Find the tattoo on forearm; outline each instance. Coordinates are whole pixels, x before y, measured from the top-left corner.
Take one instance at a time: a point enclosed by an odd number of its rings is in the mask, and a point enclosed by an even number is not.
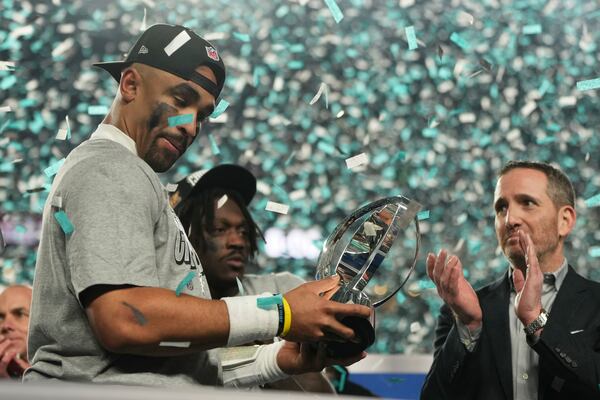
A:
[[[148,322],[142,313],[142,312],[135,307],[126,302],[122,302],[122,304],[129,308],[130,308],[133,313],[134,317],[139,324],[139,325],[143,326]]]

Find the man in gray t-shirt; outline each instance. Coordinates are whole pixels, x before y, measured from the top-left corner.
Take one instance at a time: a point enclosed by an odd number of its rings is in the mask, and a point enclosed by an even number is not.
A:
[[[147,29],[130,50],[125,61],[100,64],[119,82],[118,91],[108,114],[93,135],[69,154],[55,178],[44,210],[42,231],[36,266],[30,321],[28,351],[31,364],[24,377],[27,381],[47,378],[108,383],[170,385],[233,383],[237,385],[253,385],[283,378],[287,375],[322,369],[326,364],[355,362],[365,354],[344,360],[328,360],[318,354],[301,351],[296,342],[310,342],[326,337],[352,338],[355,333],[336,319],[348,315],[369,316],[368,308],[331,302],[318,294],[335,290],[336,279],[307,283],[285,294],[277,307],[258,308],[258,296],[242,296],[211,300],[202,266],[168,200],[166,191],[155,173],[168,170],[194,140],[201,122],[211,114],[225,79],[225,67],[216,49],[188,28],[159,24]],[[261,346],[253,358],[245,359],[247,369],[221,373],[218,362],[209,349],[271,339],[278,334],[290,341]]]
[[[248,294],[277,293],[284,293],[304,283],[303,279],[288,272],[265,274],[245,274],[247,265],[258,254],[258,240],[262,235],[247,207],[256,193],[256,179],[250,171],[240,166],[232,164],[221,164],[209,170],[197,171],[179,182],[177,189],[170,197],[171,203],[179,217],[184,230],[189,233],[191,242],[199,257],[204,269],[212,297],[219,299],[224,297]],[[336,393],[333,387],[323,373],[311,372],[269,384],[269,388],[287,390],[328,393]],[[239,349],[222,349],[220,355],[226,355]]]

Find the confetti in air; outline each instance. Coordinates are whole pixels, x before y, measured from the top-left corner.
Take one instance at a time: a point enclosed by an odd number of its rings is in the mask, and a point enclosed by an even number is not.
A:
[[[221,153],[220,149],[213,135],[209,133],[208,138],[210,143],[210,147],[213,155],[217,156],[218,155]]]
[[[268,201],[265,207],[265,210],[281,214],[287,214],[289,210],[289,206],[284,204],[279,203],[270,201]]]
[[[144,10],[142,22],[140,26],[140,31],[145,31],[147,28],[147,20],[146,22],[147,15],[147,11],[145,7],[144,6]]]
[[[326,108],[329,108],[328,93],[328,87],[325,83],[321,83],[317,92],[314,97],[313,97],[309,103],[311,105],[315,104],[321,97],[324,92],[325,104],[326,102]]]
[[[366,154],[362,153],[355,156],[349,158],[345,160],[347,168],[352,169],[357,167],[368,163],[368,158]]]
[[[108,107],[103,105],[89,105],[87,111],[89,115],[104,115],[108,113]]]
[[[596,78],[594,79],[586,80],[577,82],[577,89],[581,91],[596,89],[600,87],[600,78]]]
[[[537,24],[534,24],[530,25],[523,26],[522,33],[526,35],[531,35],[538,34],[542,33],[542,29],[541,25]]]
[[[224,206],[228,199],[228,196],[225,194],[219,198],[217,202],[217,209],[219,209]]]
[[[344,18],[344,16],[341,10],[335,0],[324,0],[326,4],[334,18],[335,22],[338,23]]]
[[[408,42],[409,48],[409,50],[413,50],[418,48],[418,46],[416,38],[414,26],[410,26],[405,28],[405,32],[406,38]]]
[[[226,111],[230,104],[229,102],[224,99],[221,99],[211,115],[210,114],[210,118],[217,118]]]
[[[44,170],[45,175],[50,178],[56,174],[65,161],[64,157],[63,159],[60,160],[51,165]]]

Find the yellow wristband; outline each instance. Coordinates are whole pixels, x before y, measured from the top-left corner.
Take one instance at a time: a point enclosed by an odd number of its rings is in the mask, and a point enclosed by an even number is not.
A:
[[[285,297],[282,297],[283,301],[284,315],[284,326],[281,334],[280,337],[284,337],[289,333],[291,326],[292,315],[290,306]]]

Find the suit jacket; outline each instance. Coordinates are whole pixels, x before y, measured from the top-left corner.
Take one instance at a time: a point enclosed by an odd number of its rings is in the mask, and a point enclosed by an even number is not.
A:
[[[510,300],[510,285],[508,272],[503,278],[477,291],[483,315],[482,333],[473,352],[469,353],[460,341],[454,318],[448,306],[444,305],[439,316],[434,347],[434,361],[426,378],[421,395],[423,400],[444,399],[513,400],[512,366],[508,304]],[[532,347],[539,355],[539,373],[538,400],[569,399],[600,399],[600,284],[581,277],[569,266],[568,272],[556,297],[547,322],[538,342]]]

